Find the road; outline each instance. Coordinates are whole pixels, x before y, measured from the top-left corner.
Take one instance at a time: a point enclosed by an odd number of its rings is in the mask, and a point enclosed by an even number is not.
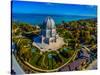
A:
[[[20,66],[16,60],[16,59],[13,53],[12,54],[12,68],[16,73],[17,74],[25,74],[25,73]]]
[[[93,70],[97,69],[97,60],[94,60],[87,68],[87,70]]]

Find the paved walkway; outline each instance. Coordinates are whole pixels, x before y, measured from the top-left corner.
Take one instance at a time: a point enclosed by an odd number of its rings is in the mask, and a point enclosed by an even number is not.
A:
[[[15,56],[14,55],[13,53],[12,56],[12,68],[16,73],[17,74],[25,74],[25,73],[20,66],[16,60]]]
[[[46,51],[50,50],[51,52],[51,50],[56,51],[60,48],[65,44],[63,40],[63,38],[59,37],[58,37],[57,41],[53,43],[48,44],[50,45],[43,43],[37,43],[33,42],[33,45],[40,49],[42,51]]]

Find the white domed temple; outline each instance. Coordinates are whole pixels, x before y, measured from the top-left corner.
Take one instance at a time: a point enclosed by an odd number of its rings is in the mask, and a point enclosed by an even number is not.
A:
[[[44,26],[42,29],[41,33],[42,35],[42,43],[46,43],[50,44],[51,43],[56,42],[57,37],[56,34],[57,36],[56,32],[56,28],[54,20],[50,17],[47,17],[44,22],[43,24]]]
[[[56,50],[59,49],[63,44],[64,46],[64,43],[63,38],[59,37],[59,36],[56,31],[55,21],[52,19],[54,18],[48,17],[43,21],[42,29],[41,27],[41,32],[39,36],[35,38],[34,39],[33,45],[37,47],[42,51],[52,50]]]

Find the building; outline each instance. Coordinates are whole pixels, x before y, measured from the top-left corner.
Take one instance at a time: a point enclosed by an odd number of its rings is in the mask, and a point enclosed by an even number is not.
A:
[[[43,25],[43,27],[41,31],[41,39],[42,37],[41,43],[45,43],[49,44],[55,42],[56,42],[56,37],[57,39],[56,35],[57,37],[56,32],[56,28],[55,23],[53,19],[54,18],[48,17],[44,20]]]
[[[33,45],[37,47],[42,51],[53,50],[57,50],[62,47],[65,43],[64,44],[63,38],[59,37],[59,36],[56,31],[55,21],[52,19],[54,18],[48,17],[43,21],[43,24],[41,26],[41,31],[39,35],[35,37],[33,37]]]

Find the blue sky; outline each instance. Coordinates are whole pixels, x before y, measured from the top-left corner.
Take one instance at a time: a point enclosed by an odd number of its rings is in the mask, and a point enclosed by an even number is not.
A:
[[[68,4],[63,4],[51,3],[39,2],[35,2],[21,1],[12,1],[12,13],[25,13],[30,14],[28,13],[33,14],[43,14],[58,15],[73,15],[88,16],[97,16],[97,6],[93,5],[82,5]]]

